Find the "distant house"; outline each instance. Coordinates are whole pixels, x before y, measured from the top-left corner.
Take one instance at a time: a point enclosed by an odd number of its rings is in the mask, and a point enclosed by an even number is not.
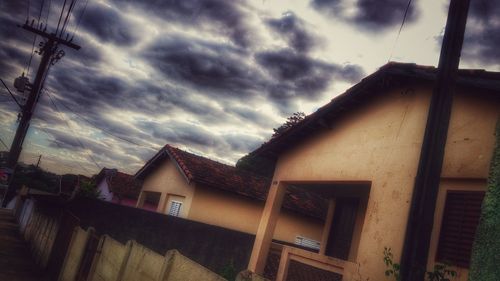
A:
[[[281,263],[276,280],[286,280],[286,274],[304,266],[326,271],[336,276],[329,280],[386,280],[383,258],[384,248],[391,247],[395,262],[399,262],[405,243],[405,232],[409,224],[408,219],[430,102],[437,69],[413,64],[389,63],[304,119],[252,152],[251,156],[269,158],[277,163],[249,265],[250,270],[259,273],[265,272],[266,264],[272,251],[270,237],[280,229],[274,228],[284,194],[290,186],[316,193],[330,201],[319,254],[304,252],[299,249],[284,247],[281,253]],[[457,280],[467,280],[471,250],[485,192],[489,166],[495,143],[495,128],[500,116],[500,73],[477,70],[460,70],[454,95],[435,210],[427,264],[422,270],[431,269],[437,263],[452,263],[458,274]]]
[[[135,177],[143,181],[138,207],[143,207],[144,201],[151,197],[159,199],[156,208],[158,212],[248,233],[255,234],[262,212],[270,183],[269,179],[187,152],[169,145],[166,145],[136,173]],[[311,197],[307,194],[299,192],[295,193],[289,192],[284,201],[284,210],[280,215],[277,223],[276,232],[273,238],[280,241],[297,244],[310,248],[319,249],[318,241],[320,240],[324,217],[326,210],[326,202],[316,197]]]
[[[131,175],[121,172],[116,169],[103,168],[95,178],[95,182],[98,190],[100,199],[117,204],[135,207],[139,196],[141,187],[139,182]],[[155,205],[145,203],[143,208],[155,211]]]

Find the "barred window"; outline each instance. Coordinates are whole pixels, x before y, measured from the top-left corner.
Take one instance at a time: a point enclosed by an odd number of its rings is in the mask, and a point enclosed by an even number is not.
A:
[[[171,204],[168,214],[168,215],[175,216],[179,216],[182,204],[182,202],[174,201],[172,201]]]
[[[481,211],[481,206],[485,192],[479,191],[448,191],[447,193],[443,216],[436,259],[439,262],[447,262],[460,267],[469,268],[471,252],[477,226],[479,222]]]

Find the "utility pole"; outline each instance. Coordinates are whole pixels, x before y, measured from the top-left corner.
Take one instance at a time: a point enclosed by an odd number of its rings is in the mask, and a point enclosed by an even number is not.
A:
[[[36,168],[38,168],[42,157],[42,155],[39,155],[38,162],[37,160]]]
[[[458,70],[469,6],[469,0],[451,0],[437,72],[437,77],[431,99],[428,116],[412,198],[401,262],[401,281],[423,281],[426,268],[437,197],[439,186],[452,105],[453,96]]]
[[[57,33],[48,33],[41,29],[42,28],[33,27],[33,22],[29,26],[27,22],[20,27],[26,30],[44,38],[48,41],[41,43],[39,54],[43,55],[37,71],[34,83],[26,103],[22,108],[21,118],[8,155],[7,166],[12,174],[16,166],[22,149],[22,145],[29,128],[31,119],[33,114],[49,68],[52,65],[64,55],[64,51],[57,49],[60,44],[77,50],[81,47],[69,41],[62,38],[62,31],[58,37]],[[2,203],[2,207],[5,207],[8,201],[13,195],[15,191],[12,182],[12,175]]]

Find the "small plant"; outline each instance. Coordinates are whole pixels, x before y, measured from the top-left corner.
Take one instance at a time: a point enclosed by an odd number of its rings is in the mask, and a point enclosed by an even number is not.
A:
[[[441,264],[439,263],[434,265],[433,271],[426,271],[425,274],[428,281],[449,281],[457,276],[457,272],[453,270],[449,269],[450,264]],[[400,264],[393,262],[393,255],[390,248],[384,246],[384,262],[387,268],[384,274],[389,277],[393,276],[394,280],[399,281],[401,280],[400,273]]]
[[[224,265],[222,269],[220,275],[226,279],[227,280],[231,280],[229,281],[235,280],[236,277],[238,273],[234,265],[234,263],[233,259],[231,259],[228,264]]]
[[[449,268],[449,264],[435,264],[433,270],[434,271],[430,271],[426,272],[427,278],[430,281],[449,281],[453,278],[456,277],[457,273],[456,271],[448,269]]]
[[[393,260],[393,255],[391,251],[391,248],[384,247],[384,262],[387,268],[386,272],[385,270],[385,275],[389,277],[389,276],[393,276],[394,277],[396,281],[400,281],[400,266],[398,263],[394,263]]]

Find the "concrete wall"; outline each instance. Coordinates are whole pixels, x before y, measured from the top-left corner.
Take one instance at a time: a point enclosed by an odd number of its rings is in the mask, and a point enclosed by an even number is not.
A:
[[[184,256],[175,250],[168,251],[164,257],[150,250],[135,242],[131,241],[124,245],[114,240],[108,236],[101,237],[101,251],[96,253],[91,271],[90,280],[107,281],[115,281],[119,280],[128,281],[195,281],[199,280],[214,281],[223,281],[227,280]]]
[[[190,213],[188,219],[229,228],[248,233],[255,234],[257,230],[264,205],[264,202],[260,202],[229,193],[201,186],[197,184]],[[323,223],[321,220],[308,217],[289,211],[283,211],[279,216],[275,234],[273,238],[282,241],[294,243],[296,236],[301,236],[320,241],[323,227]]]
[[[70,245],[67,251],[65,259],[62,266],[60,275],[58,281],[74,281],[77,275],[80,264],[82,260],[87,242],[89,235],[94,230],[91,228],[85,230],[79,227],[76,227],[71,240]]]
[[[81,198],[77,198],[68,206],[68,210],[80,219],[80,224],[83,228],[94,227],[97,235],[107,234],[121,243],[125,243],[129,240],[134,240],[159,254],[163,254],[172,249],[176,249],[189,258],[215,272],[221,273],[231,263],[237,271],[245,269],[247,265],[254,239],[253,235],[224,228],[184,219],[165,215],[136,208],[132,208],[103,201]]]
[[[362,277],[377,280],[384,280],[384,267],[382,260],[384,247],[392,247],[396,261],[400,258],[411,198],[426,121],[431,92],[431,85],[421,85],[412,87],[395,89],[381,94],[355,109],[346,113],[332,123],[332,129],[321,132],[281,155],[278,161],[274,176],[275,181],[347,182],[370,181],[371,185],[366,212],[359,241],[356,261],[360,266],[359,271]],[[443,177],[486,177],[488,162],[491,156],[494,140],[493,134],[500,107],[499,102],[479,96],[477,92],[460,93],[455,96],[444,166]]]
[[[123,281],[134,281],[138,280],[145,281],[150,281],[161,280],[164,274],[165,270],[165,257],[149,249],[134,241],[132,241],[132,246],[130,254],[128,260],[126,264],[125,269],[123,276]]]
[[[129,255],[131,246],[129,242],[125,245],[104,234],[102,237],[92,265],[90,281],[112,281],[119,280],[122,275],[125,268],[124,267]]]
[[[166,160],[144,180],[141,192],[158,192],[162,193],[157,209],[158,212],[163,213],[168,212],[167,202],[170,195],[185,197],[181,210],[180,217],[187,218],[190,210],[190,209],[194,191],[194,186],[188,184],[186,180],[173,162],[169,160]]]

